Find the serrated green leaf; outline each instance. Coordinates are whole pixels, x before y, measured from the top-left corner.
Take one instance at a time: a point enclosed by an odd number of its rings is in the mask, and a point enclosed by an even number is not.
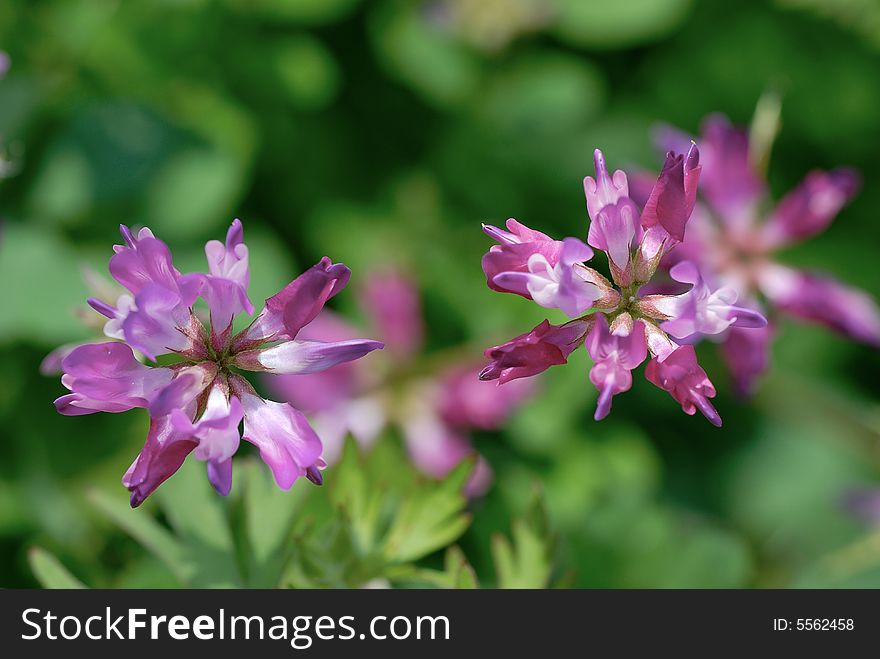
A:
[[[466,499],[463,493],[464,485],[473,467],[473,461],[462,461],[446,479],[434,487],[426,486],[415,491],[401,503],[385,539],[384,552],[389,562],[404,562],[416,560],[453,542],[466,530],[470,523],[470,515],[464,513]]]
[[[34,546],[28,552],[28,562],[36,578],[44,588],[55,589],[82,589],[87,587],[72,574],[66,568],[53,554],[40,547]]]

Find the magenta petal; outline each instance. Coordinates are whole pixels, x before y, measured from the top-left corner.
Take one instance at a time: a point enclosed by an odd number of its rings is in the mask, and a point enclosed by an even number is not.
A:
[[[172,425],[169,418],[151,420],[150,430],[144,447],[123,478],[123,483],[131,493],[130,503],[132,508],[136,508],[163,482],[178,470],[187,456],[197,445],[196,441],[177,432]]]
[[[728,119],[721,115],[712,115],[705,120],[702,127],[702,138],[700,142],[704,166],[702,181],[703,192],[712,207],[728,223],[739,224],[751,222],[752,207],[765,192],[765,185],[757,175],[749,156],[747,132],[731,125]]]
[[[121,325],[123,334],[127,342],[153,360],[159,355],[174,351],[183,351],[192,345],[192,339],[182,331],[190,324],[191,312],[188,303],[182,299],[177,291],[155,284],[150,283],[142,287],[134,297],[134,307],[122,321]]]
[[[345,287],[350,277],[351,272],[344,264],[333,264],[329,258],[323,257],[319,263],[313,266],[291,282],[277,294],[266,300],[265,308],[251,327],[234,341],[234,347],[240,347],[242,343],[250,345],[268,340],[285,339],[293,339],[303,327],[316,318],[326,302]]]
[[[96,411],[119,412],[138,407],[147,407],[154,394],[171,381],[172,371],[164,368],[150,368],[138,362],[129,346],[118,341],[99,344],[87,344],[75,348],[62,361],[63,376],[62,383],[73,393],[56,400],[56,407],[61,414],[76,415]]]
[[[628,181],[625,173],[621,170],[615,171],[613,175],[609,175],[601,149],[594,149],[594,167],[596,178],[587,176],[584,180],[584,188],[589,217],[595,221],[604,207],[617,205],[621,200],[628,199],[629,195]],[[600,248],[596,245],[592,246]]]
[[[228,459],[220,461],[210,460],[207,463],[207,472],[209,481],[217,492],[222,496],[228,496],[232,487],[232,459]]]
[[[482,267],[487,279],[487,284],[491,290],[516,294],[529,299],[533,299],[526,284],[527,278],[517,278],[499,279],[500,275],[514,273],[529,274],[529,259],[535,255],[542,255],[552,269],[559,262],[563,246],[563,241],[548,240],[522,243],[495,245],[482,257]]]
[[[812,171],[801,184],[781,200],[763,228],[763,237],[767,245],[775,247],[812,236],[825,230],[844,205],[856,194],[860,184],[860,178],[857,172],[851,169],[842,168],[827,172],[819,171]]]
[[[694,144],[685,156],[669,152],[661,173],[649,197],[641,216],[642,227],[649,228],[659,224],[671,236],[679,242],[684,240],[685,228],[695,205],[698,179],[700,175],[699,152]]]
[[[506,223],[507,231],[498,228],[491,225],[483,224],[483,231],[488,235],[498,242],[504,244],[514,244],[534,242],[551,242],[552,240],[549,236],[539,231],[531,229],[513,218],[509,218]]]
[[[263,460],[270,468],[279,487],[285,490],[289,489],[298,477],[305,476],[308,468],[318,463],[321,457],[322,443],[302,413],[288,404],[267,401],[251,394],[245,394],[242,399],[245,416],[244,433],[243,438],[258,447]]]
[[[329,343],[318,341],[288,341],[272,347],[241,352],[235,358],[236,365],[246,370],[263,371],[278,374],[308,374],[320,372],[339,364],[356,360],[375,350],[384,348],[384,344],[378,341],[361,339]]]
[[[647,344],[642,321],[636,322],[631,332],[625,336],[612,334],[604,316],[599,315],[586,339],[585,345],[595,363],[590,371],[590,380],[600,393],[594,418],[601,421],[610,412],[612,397],[630,389],[632,384],[631,370],[635,368],[647,358]]]
[[[181,274],[173,267],[171,252],[165,243],[154,237],[148,229],[142,229],[136,240],[124,225],[121,229],[127,245],[120,247],[111,259],[109,266],[111,275],[122,285],[135,294],[146,285],[153,283],[172,290],[177,288],[177,279]]]
[[[845,285],[831,278],[816,274],[796,271],[782,266],[775,265],[765,269],[760,278],[760,286],[765,295],[779,308],[798,317],[820,323],[854,339],[876,346],[880,345],[880,309],[872,298],[865,292]]]
[[[534,376],[552,366],[566,363],[569,355],[582,343],[593,322],[592,317],[584,320],[575,320],[560,326],[554,326],[545,320],[529,332],[519,336],[504,344],[486,350],[486,356],[492,361],[479,374],[481,380],[498,380],[500,385],[514,379]]]
[[[683,411],[689,415],[693,415],[697,409],[714,425],[718,427],[722,425],[721,418],[708,399],[716,395],[715,389],[705,372],[698,364],[693,346],[685,345],[679,347],[661,362],[656,359],[651,360],[645,370],[645,378],[668,393],[682,406]]]
[[[769,325],[758,329],[739,329],[734,327],[728,332],[722,345],[722,354],[730,372],[737,391],[740,395],[749,395],[753,393],[758,380],[768,368],[770,355],[770,346],[773,335],[773,329]]]
[[[155,394],[149,406],[150,416],[155,417],[161,417],[171,414],[173,410],[181,410],[186,408],[210,385],[217,373],[217,366],[211,362],[206,364],[194,366],[178,371],[175,377],[170,383]]]

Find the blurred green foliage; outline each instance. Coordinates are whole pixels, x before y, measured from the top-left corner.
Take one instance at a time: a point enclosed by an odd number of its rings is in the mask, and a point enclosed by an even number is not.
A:
[[[417,481],[391,434],[362,462],[353,454],[327,472],[324,489],[299,482],[289,494],[272,489],[262,464],[239,458],[234,493],[227,501],[211,495],[197,464],[190,464],[133,513],[119,479],[143,443],[147,417],[139,413],[62,418],[50,406],[62,386],[37,370],[49,349],[90,335],[74,312],[88,293],[78,274],[84,264],[103,272],[118,223],[147,224],[170,243],[181,270],[200,268],[204,240],[219,237],[233,216],[244,219],[253,270],[252,298],[259,301],[325,253],[354,268],[353,288],[338,298],[337,309],[356,317],[358,278],[392,264],[413,272],[423,292],[431,351],[461,344],[472,353],[526,330],[544,317],[539,308],[486,290],[478,259],[488,244],[478,225],[514,216],[551,234],[582,235],[587,227],[580,180],[590,172],[592,148],[600,145],[614,166],[657,167],[649,131],[660,120],[694,131],[703,115],[718,110],[746,123],[765,89],[780,90],[782,127],[768,167],[777,198],[813,167],[856,165],[866,178],[864,189],[826,234],[787,253],[790,263],[828,270],[880,297],[878,269],[880,179],[880,29],[872,3],[826,0],[730,3],[662,0],[616,2],[432,0],[164,0],[147,3],[6,0],[0,7],[0,45],[13,64],[0,85],[0,152],[15,172],[0,189],[0,586],[361,585],[515,586],[646,587],[880,586],[878,537],[840,509],[846,489],[880,483],[880,408],[876,383],[878,353],[812,327],[783,324],[774,351],[772,373],[752,402],[733,398],[711,348],[700,356],[718,386],[723,430],[684,415],[666,394],[642,381],[618,401],[610,418],[596,425],[585,353],[541,377],[542,393],[517,413],[505,431],[476,438],[496,475],[489,495],[462,508],[453,480],[439,485]],[[308,542],[327,547],[326,560],[314,562]]]

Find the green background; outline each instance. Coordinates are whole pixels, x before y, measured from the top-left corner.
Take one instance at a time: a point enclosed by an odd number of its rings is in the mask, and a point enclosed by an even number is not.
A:
[[[536,305],[488,291],[478,261],[490,243],[479,227],[511,216],[553,235],[585,235],[587,221],[581,184],[599,145],[613,166],[659,167],[649,132],[661,120],[694,132],[703,116],[718,110],[745,124],[763,91],[782,93],[782,126],[768,171],[775,199],[812,169],[848,164],[862,170],[865,187],[825,234],[783,254],[787,263],[829,271],[878,297],[880,93],[880,10],[872,2],[817,0],[724,3],[681,0],[418,2],[335,0],[162,0],[135,2],[5,0],[0,6],[0,47],[11,55],[12,67],[0,84],[0,143],[17,171],[0,188],[0,586],[37,586],[27,559],[30,546],[46,547],[90,586],[172,586],[188,580],[172,574],[96,508],[92,491],[120,505],[128,499],[118,480],[144,440],[146,421],[141,413],[64,418],[50,404],[63,390],[57,379],[39,375],[39,362],[52,347],[90,335],[73,312],[88,294],[79,274],[83,262],[103,272],[120,223],[149,226],[171,246],[180,270],[201,268],[204,240],[221,237],[233,216],[244,220],[253,271],[252,300],[262,300],[324,254],[353,267],[353,284],[334,307],[357,319],[356,284],[368,272],[394,265],[413,274],[422,292],[429,335],[427,357],[449,348],[473,354],[530,328],[544,316]],[[524,517],[537,488],[556,540],[551,552],[554,584],[587,587],[705,587],[880,586],[880,542],[868,527],[841,510],[841,496],[851,488],[880,484],[880,409],[877,391],[878,353],[811,326],[783,322],[774,346],[772,370],[751,402],[735,398],[712,346],[700,347],[701,362],[719,389],[720,430],[683,414],[672,399],[637,375],[633,390],[615,400],[613,414],[600,425],[591,420],[596,394],[587,377],[590,362],[584,352],[541,377],[542,392],[514,415],[503,432],[476,434],[475,443],[496,471],[495,485],[486,497],[470,504],[474,522],[458,542],[485,586],[501,581],[490,555],[491,536],[511,533],[511,520]],[[130,515],[176,522],[152,503]],[[235,499],[218,504],[234,519]],[[431,553],[420,564],[435,567],[441,559]],[[293,492],[276,505],[298,505]],[[516,24],[533,11],[533,27]]]

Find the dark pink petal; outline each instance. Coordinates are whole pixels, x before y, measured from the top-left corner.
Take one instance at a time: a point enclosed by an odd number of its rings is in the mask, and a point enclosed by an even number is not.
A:
[[[259,448],[261,458],[270,468],[279,487],[285,490],[289,489],[298,477],[305,476],[308,468],[314,466],[321,461],[322,443],[302,413],[288,404],[269,401],[247,393],[241,397],[245,418],[243,438]]]
[[[136,239],[126,227],[120,226],[121,231],[126,242],[126,246],[115,246],[116,252],[110,261],[109,267],[111,275],[134,295],[147,284],[157,284],[171,290],[176,290],[177,286],[176,282],[180,274],[173,266],[171,252],[165,243],[153,236],[149,229],[142,229]]]
[[[502,244],[514,244],[534,242],[545,242],[553,240],[548,236],[540,231],[531,229],[513,218],[509,218],[506,223],[507,231],[503,230],[491,225],[483,224],[482,227],[484,232],[498,242]]]
[[[555,267],[559,261],[563,248],[563,241],[541,240],[541,241],[518,243],[507,243],[493,246],[482,258],[482,267],[485,274],[489,288],[495,291],[513,293],[529,299],[533,299],[526,285],[526,279],[507,280],[506,283],[499,283],[499,275],[514,273],[529,273],[529,259],[534,255],[540,255],[546,260],[550,267]]]
[[[142,287],[135,296],[133,306],[121,321],[122,334],[127,342],[154,361],[157,356],[174,351],[182,352],[192,347],[193,339],[184,332],[189,325],[192,315],[190,309],[191,301],[184,300],[177,291],[155,284],[150,283]]]
[[[198,440],[198,445],[193,454],[195,458],[206,462],[210,482],[221,495],[226,496],[231,489],[231,459],[238,449],[240,441],[239,425],[243,417],[243,406],[237,397],[229,397],[226,385],[221,379],[211,389],[202,415],[194,422],[178,408],[171,413],[172,424],[177,431]]]
[[[75,348],[62,361],[62,382],[72,393],[56,400],[56,407],[61,414],[76,415],[97,411],[119,412],[138,407],[147,407],[157,392],[171,381],[173,374],[170,369],[147,367],[136,360],[130,347],[121,342],[109,342],[100,344],[87,344]]]
[[[175,410],[183,410],[188,408],[196,399],[214,380],[218,371],[217,365],[210,362],[184,368],[177,371],[174,378],[170,383],[154,394],[149,406],[150,415],[154,417],[162,417],[170,414]]]
[[[702,138],[699,143],[702,154],[704,173],[702,177],[702,188],[706,198],[715,211],[729,224],[748,224],[752,222],[755,204],[766,192],[764,183],[757,174],[749,156],[748,136],[745,130],[732,126],[727,118],[721,115],[712,115],[705,120],[702,126]]]
[[[749,329],[731,328],[727,334],[721,346],[723,358],[727,364],[736,389],[739,394],[744,396],[751,395],[754,391],[759,379],[766,371],[769,365],[770,353],[770,346],[774,332],[772,326],[768,325],[758,329]]]
[[[586,339],[585,345],[595,363],[590,372],[590,380],[600,392],[594,417],[597,421],[606,417],[610,411],[613,396],[629,390],[632,384],[631,371],[647,358],[647,344],[642,321],[635,323],[627,335],[617,335],[612,333],[604,316],[599,315]]]
[[[235,315],[243,311],[253,314],[253,306],[247,295],[250,274],[249,269],[248,250],[243,241],[243,228],[240,220],[235,219],[228,230],[225,244],[215,240],[209,241],[204,248],[209,267],[209,274],[204,276],[201,293],[208,304],[211,312],[212,328],[216,334],[222,334],[230,326]]]
[[[668,392],[679,403],[686,414],[693,415],[697,409],[715,426],[720,427],[722,422],[717,412],[708,399],[714,397],[717,392],[705,372],[698,364],[693,346],[684,345],[679,347],[662,362],[653,358],[645,369],[645,377],[658,387]]]
[[[553,326],[546,320],[527,333],[519,336],[504,344],[487,350],[485,354],[492,362],[481,371],[479,376],[481,380],[498,380],[500,385],[514,379],[533,376],[552,366],[566,363],[568,357],[583,341],[593,322],[591,316],[589,319],[572,321],[561,326]]]
[[[641,224],[645,229],[659,225],[677,242],[684,240],[685,228],[693,210],[696,200],[697,187],[701,170],[699,163],[700,155],[696,145],[692,145],[686,155],[669,152],[660,175],[644,207],[641,218]]]
[[[616,205],[622,200],[629,199],[629,190],[626,174],[621,170],[616,170],[613,175],[609,175],[602,151],[598,149],[594,149],[594,167],[596,178],[587,176],[584,180],[584,188],[589,217],[595,221],[602,209],[610,205]]]
[[[424,330],[421,305],[418,292],[413,282],[399,273],[389,272],[370,277],[363,289],[361,303],[364,311],[371,320],[376,333],[385,343],[387,348],[400,359],[404,359],[412,355],[423,344]]]
[[[800,185],[782,199],[762,229],[762,237],[767,247],[777,247],[806,238],[824,231],[841,209],[856,193],[860,185],[860,178],[857,172],[851,169],[841,168],[827,172],[819,171],[812,171]]]
[[[845,285],[833,279],[818,274],[796,271],[783,266],[775,265],[762,270],[759,283],[764,294],[779,308],[800,318],[820,323],[852,338],[874,346],[880,346],[880,310],[874,300],[866,292]]]
[[[301,329],[317,317],[327,301],[343,289],[348,282],[351,272],[344,264],[335,264],[327,257],[323,257],[320,262],[310,268],[290,283],[278,293],[266,300],[265,307],[256,321],[233,341],[233,350],[269,340],[286,339],[294,339]]]
[[[160,419],[152,419],[146,443],[140,453],[123,478],[123,484],[131,493],[130,503],[132,508],[136,508],[163,482],[178,470],[189,453],[197,447],[197,441],[176,431],[168,416]]]

